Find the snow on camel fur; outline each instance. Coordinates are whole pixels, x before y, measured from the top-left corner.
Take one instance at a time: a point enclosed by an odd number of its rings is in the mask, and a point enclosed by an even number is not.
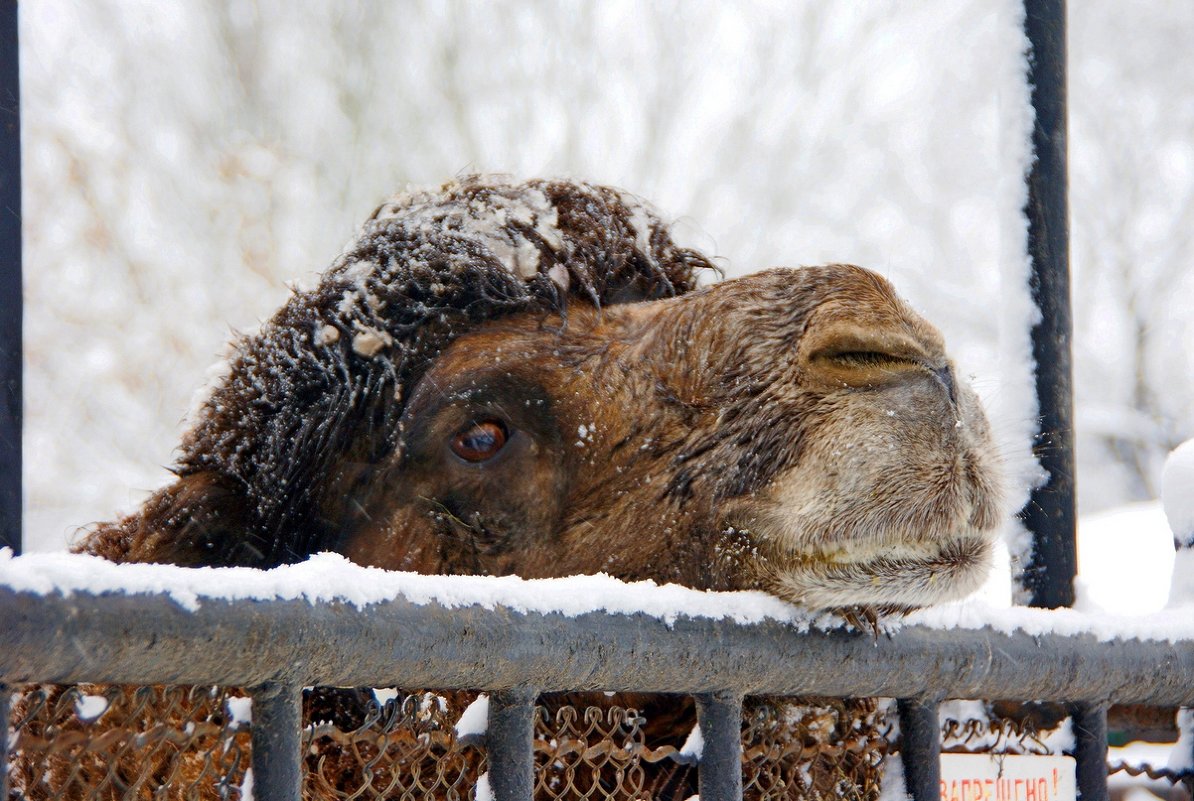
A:
[[[378,465],[399,450],[406,395],[450,341],[488,320],[518,312],[567,314],[569,297],[598,307],[628,299],[668,297],[694,289],[697,270],[711,267],[701,255],[675,246],[658,218],[632,197],[604,187],[545,181],[517,184],[472,178],[432,191],[399,195],[375,210],[354,245],[336,261],[315,290],[296,293],[257,334],[239,342],[224,381],[202,407],[197,424],[185,435],[176,471],[180,479],[115,527],[102,526],[83,548],[118,560],[157,561],[189,565],[230,564],[267,567],[302,559],[316,551],[334,548],[344,522],[332,492],[350,493],[360,465]]]
[[[967,594],[981,583],[1002,509],[995,452],[975,394],[956,376],[937,331],[905,305],[881,276],[847,265],[770,271],[697,289],[697,275],[712,267],[703,255],[676,246],[658,217],[640,201],[618,190],[565,181],[514,182],[473,176],[432,191],[400,195],[380,207],[314,290],[298,292],[258,333],[239,342],[222,383],[214,389],[183,442],[175,480],[130,516],[95,530],[79,547],[114,560],[270,567],[334,549],[363,564],[428,573],[552,576],[602,572],[626,579],[652,578],[707,589],[762,589],[813,609],[842,609],[850,615],[914,608]],[[681,741],[693,716],[688,701],[635,699],[654,710],[650,737]],[[813,787],[833,788],[834,767],[813,772]],[[858,701],[859,720],[874,709]]]

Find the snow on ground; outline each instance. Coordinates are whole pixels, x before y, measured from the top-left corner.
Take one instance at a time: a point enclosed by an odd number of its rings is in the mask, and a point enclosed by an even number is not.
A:
[[[1194,438],[1185,442],[1172,451],[1166,460],[1162,475],[1162,495],[1165,514],[1175,539],[1183,544],[1194,546]]]
[[[1174,562],[1173,538],[1159,501],[1132,504],[1081,518],[1079,522],[1079,577],[1076,587],[1076,608],[1087,612],[1114,611],[1125,614],[1140,614],[1158,611],[1166,605]]]

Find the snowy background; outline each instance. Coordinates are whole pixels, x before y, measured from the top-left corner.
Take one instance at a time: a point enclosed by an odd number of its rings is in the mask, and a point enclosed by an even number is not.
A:
[[[234,331],[250,330],[285,298],[288,282],[310,284],[382,198],[408,183],[433,184],[463,172],[500,171],[522,176],[567,175],[622,186],[651,200],[676,223],[676,238],[716,255],[730,276],[769,266],[851,261],[880,270],[941,329],[990,408],[1004,458],[1023,493],[1033,472],[1026,451],[1033,415],[1026,360],[1020,180],[1027,146],[1017,0],[881,3],[832,2],[705,4],[415,2],[301,9],[277,0],[226,4],[36,0],[21,6],[26,262],[26,549],[62,549],[80,526],[128,509],[163,482],[190,398]],[[1194,320],[1187,312],[1194,276],[1194,50],[1194,3],[1083,1],[1070,7],[1071,174],[1080,510],[1090,514],[1157,496],[1164,453],[1194,432]],[[1120,519],[1107,547],[1145,553],[1143,540],[1169,542],[1156,514]]]

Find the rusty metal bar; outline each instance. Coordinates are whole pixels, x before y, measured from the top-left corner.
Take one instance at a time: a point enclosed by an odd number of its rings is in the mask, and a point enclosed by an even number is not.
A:
[[[535,782],[533,748],[535,702],[539,692],[523,687],[492,693],[489,703],[486,743],[490,784],[496,801],[531,801]]]
[[[260,801],[300,801],[302,776],[301,768],[302,696],[301,687],[267,683],[256,688],[251,692],[252,704],[251,744],[254,797]]]
[[[714,693],[695,696],[698,714],[698,721],[703,744],[698,771],[698,793],[700,798],[709,801],[736,801],[743,797],[742,772],[742,693],[722,691]]]
[[[901,736],[901,748],[900,753],[904,772],[905,788],[914,801],[937,801],[940,797],[940,786],[941,770],[940,761],[941,729],[939,721],[939,703],[934,700],[912,699],[901,699],[897,702]]]

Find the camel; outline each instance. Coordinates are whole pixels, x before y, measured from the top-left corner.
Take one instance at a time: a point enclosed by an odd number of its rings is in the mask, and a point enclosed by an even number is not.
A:
[[[406,192],[382,204],[313,290],[297,292],[258,332],[237,342],[225,372],[182,440],[175,480],[126,517],[91,530],[77,549],[120,562],[273,567],[332,550],[364,565],[421,573],[550,577],[601,572],[626,580],[650,579],[709,590],[762,590],[810,610],[836,610],[855,623],[962,597],[982,584],[1003,512],[998,462],[980,402],[949,360],[940,332],[911,309],[878,273],[844,264],[767,271],[701,286],[716,271],[705,255],[676,245],[659,216],[641,200],[616,189],[575,182],[473,176],[431,190]],[[873,701],[802,699],[788,716],[791,731],[828,743],[867,732],[852,769],[872,793],[883,729]],[[563,708],[635,706],[650,746],[680,748],[693,723],[692,704],[684,698],[561,696],[541,700],[551,716]],[[807,777],[793,798],[842,792],[836,769],[809,748]],[[307,710],[360,720],[361,690],[311,693]],[[656,797],[687,797],[693,778],[673,769],[651,785]],[[476,695],[442,694],[443,709],[462,712]],[[319,748],[325,769],[345,747],[329,739]],[[832,720],[820,729],[792,721]]]

